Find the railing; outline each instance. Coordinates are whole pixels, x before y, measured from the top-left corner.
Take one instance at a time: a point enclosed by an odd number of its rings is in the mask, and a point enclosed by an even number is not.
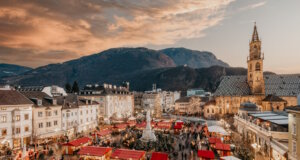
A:
[[[253,124],[253,123],[241,118],[237,116],[234,117],[234,118],[239,121],[245,124],[245,126],[250,126],[253,130],[258,131],[266,135],[267,136],[271,136],[272,134],[271,135],[271,131],[268,130],[255,124]]]

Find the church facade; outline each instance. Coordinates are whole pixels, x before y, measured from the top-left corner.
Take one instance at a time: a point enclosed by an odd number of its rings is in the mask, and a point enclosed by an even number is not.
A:
[[[293,106],[297,105],[297,98],[300,94],[300,74],[281,75],[273,74],[264,75],[263,64],[264,60],[264,56],[261,50],[261,41],[259,37],[256,25],[255,25],[251,40],[249,44],[249,56],[247,57],[248,71],[246,76],[242,75],[238,76],[223,76],[220,84],[214,94],[219,114],[228,114],[237,113],[241,104],[243,103],[250,102],[255,104],[259,107],[261,111],[279,111],[283,110],[287,106]]]

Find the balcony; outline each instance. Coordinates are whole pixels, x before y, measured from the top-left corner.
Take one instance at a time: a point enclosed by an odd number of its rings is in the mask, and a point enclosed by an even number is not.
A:
[[[236,122],[244,124],[242,125],[244,126],[248,126],[247,129],[249,129],[258,134],[262,134],[266,136],[271,137],[275,139],[288,139],[288,132],[282,132],[276,131],[272,131],[260,126],[249,121],[245,119],[238,117],[240,116],[235,116],[234,118]]]

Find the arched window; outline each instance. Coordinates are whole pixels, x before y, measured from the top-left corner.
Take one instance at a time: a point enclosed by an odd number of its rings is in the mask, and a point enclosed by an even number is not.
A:
[[[252,71],[252,64],[250,64],[250,71]]]
[[[260,71],[261,70],[260,67],[260,63],[258,61],[255,66],[256,71]]]

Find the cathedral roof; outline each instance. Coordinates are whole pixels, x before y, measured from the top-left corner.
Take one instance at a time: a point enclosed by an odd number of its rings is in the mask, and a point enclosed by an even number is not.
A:
[[[269,95],[265,97],[262,101],[275,102],[285,102],[285,100],[275,95]]]
[[[264,76],[265,86],[265,94],[268,95],[274,95],[282,97],[283,96],[296,96],[300,94],[300,74],[292,74],[288,75],[266,75]],[[216,96],[243,96],[250,95],[250,90],[249,86],[247,82],[247,76],[223,76],[220,84],[214,94]]]
[[[222,77],[222,80],[215,93],[213,94],[216,96],[238,96],[249,95],[250,93],[250,89],[248,84],[247,83],[247,77],[245,76],[226,76]]]

